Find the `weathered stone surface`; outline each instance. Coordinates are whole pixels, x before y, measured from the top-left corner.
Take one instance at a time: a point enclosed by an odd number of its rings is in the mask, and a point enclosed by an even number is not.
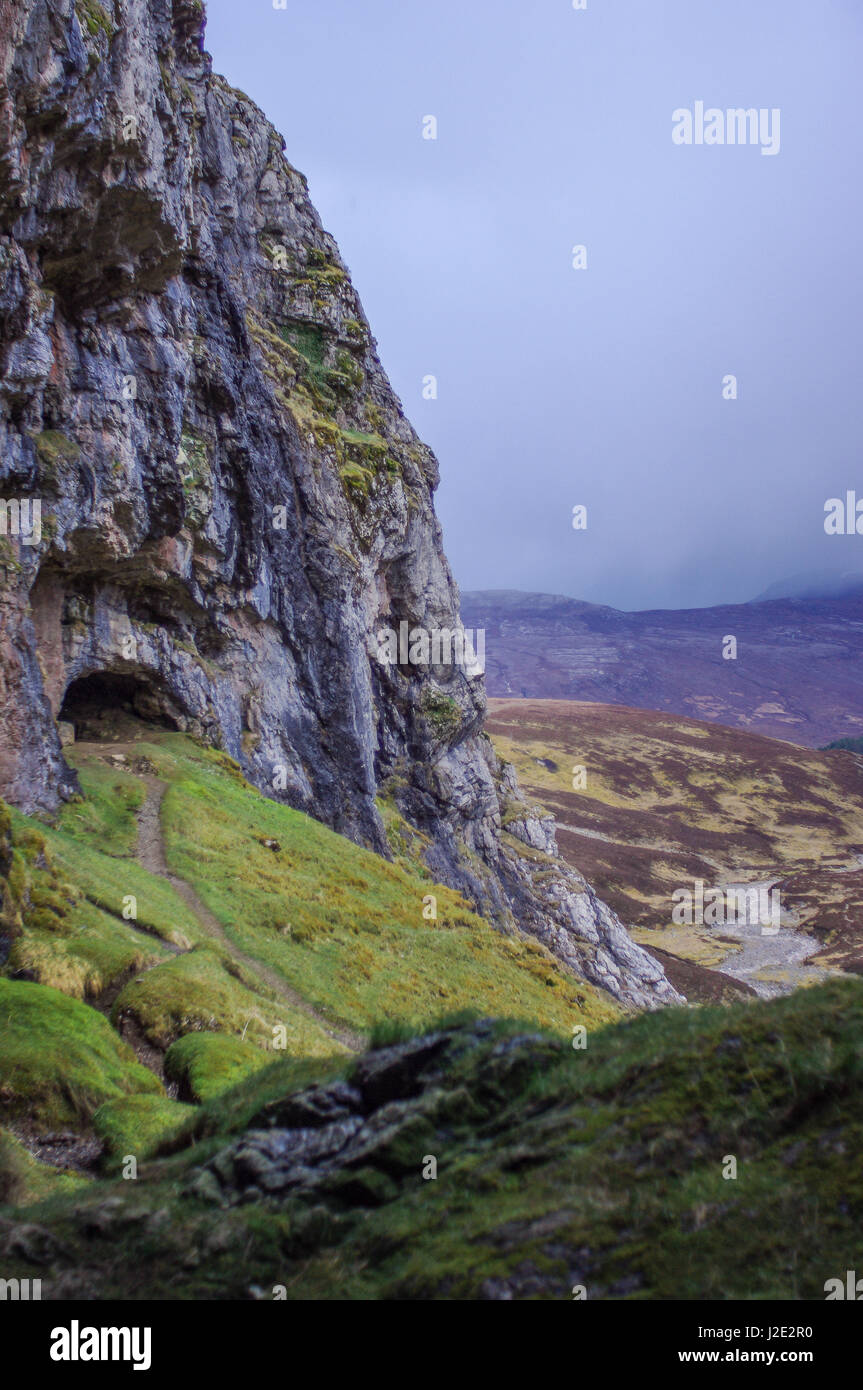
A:
[[[333,1124],[313,1129],[283,1129],[248,1132],[233,1154],[233,1181],[240,1187],[257,1186],[263,1191],[276,1191],[306,1182],[309,1170],[332,1158],[341,1151],[363,1126],[360,1117],[352,1116]]]
[[[389,847],[375,799],[383,793],[427,839],[428,868],[505,927],[534,932],[573,969],[631,1005],[648,1007],[677,998],[661,972],[570,870],[549,867],[557,852],[548,822],[531,814],[502,835],[502,770],[482,733],[484,680],[457,662],[434,668],[382,664],[375,635],[384,627],[458,631],[458,603],[433,505],[438,463],[414,433],[380,365],[369,326],[336,247],[309,201],[305,179],[286,161],[282,139],[250,100],[214,74],[202,46],[203,12],[198,0],[24,1],[3,7],[0,41],[0,497],[41,502],[41,533],[0,539],[0,795],[28,812],[52,807],[75,790],[57,723],[74,722],[75,699],[126,702],[146,719],[160,718],[225,748],[257,786],[387,855]]]
[[[343,1082],[335,1082],[325,1086],[315,1086],[295,1095],[279,1099],[264,1106],[252,1120],[251,1129],[271,1127],[288,1128],[312,1128],[333,1123],[360,1112],[363,1107],[363,1097],[357,1089]]]
[[[451,1040],[447,1034],[432,1034],[404,1043],[366,1053],[357,1065],[353,1079],[369,1109],[373,1109],[397,1097],[411,1096],[420,1089],[420,1078],[447,1049]]]
[[[450,1144],[454,1129],[486,1122],[527,1086],[532,1074],[548,1072],[565,1055],[565,1044],[537,1033],[506,1035],[489,1047],[492,1023],[484,1020],[369,1051],[354,1064],[349,1084],[342,1081],[319,1085],[272,1102],[254,1117],[249,1128],[194,1174],[186,1191],[209,1203],[232,1205],[261,1200],[282,1201],[296,1193],[326,1195],[353,1205],[374,1206],[391,1199],[399,1182],[420,1176],[427,1156],[435,1156]],[[452,1070],[470,1062],[482,1048],[483,1061],[470,1086],[453,1081]],[[509,1161],[513,1168],[528,1166],[534,1151],[514,1149]],[[337,1110],[344,1113],[329,1123],[321,1120]],[[275,1127],[259,1129],[262,1118]]]
[[[321,1191],[364,1205],[375,1205],[393,1194],[392,1182],[421,1169],[423,1157],[453,1117],[443,1102],[449,1094],[435,1085],[446,1065],[487,1040],[489,1025],[482,1021],[466,1029],[436,1033],[365,1053],[355,1064],[350,1081],[312,1087],[272,1102],[254,1117],[246,1133],[215,1155],[192,1179],[187,1190],[204,1201],[234,1204],[251,1200],[284,1198],[297,1189]],[[519,1069],[534,1068],[550,1041],[532,1034],[505,1040],[493,1049],[487,1083],[502,1094],[516,1082]],[[461,1122],[471,1119],[471,1107],[458,1106]],[[338,1111],[339,1117],[328,1122],[323,1118]],[[275,1127],[256,1128],[262,1119]]]

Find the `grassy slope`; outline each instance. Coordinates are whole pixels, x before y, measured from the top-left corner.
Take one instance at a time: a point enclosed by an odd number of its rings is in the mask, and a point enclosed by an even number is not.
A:
[[[49,1225],[57,1241],[46,1269],[18,1252],[6,1274],[43,1275],[46,1294],[170,1298],[269,1297],[277,1284],[292,1298],[570,1298],[573,1285],[585,1284],[589,1298],[822,1299],[825,1280],[860,1266],[863,1175],[856,1157],[863,1143],[863,983],[842,979],[774,1001],[649,1015],[601,1029],[580,1052],[555,1039],[498,1045],[519,1030],[510,1024],[452,1063],[441,1082],[416,1102],[427,1126],[412,1161],[397,1163],[386,1147],[371,1160],[379,1166],[376,1205],[359,1205],[344,1189],[266,1206],[257,1201],[224,1209],[188,1192],[194,1173],[268,1100],[304,1085],[314,1074],[350,1073],[351,1060],[276,1064],[195,1113],[185,1141],[144,1169],[142,1182],[108,1184],[70,1200],[59,1196],[25,1213],[34,1246],[40,1225]],[[426,1152],[438,1157],[438,1180],[424,1183],[419,1171]],[[722,1178],[728,1155],[738,1159],[737,1179]],[[167,1216],[151,1226],[140,1215],[156,1207]]]
[[[140,783],[88,760],[80,769],[89,800],[66,807],[58,826],[45,832],[14,816],[14,888],[25,926],[12,954],[33,938],[53,944],[52,972],[81,959],[85,942],[103,988],[133,947],[152,968],[124,986],[116,1001],[170,1046],[165,1069],[190,1105],[171,1100],[96,1011],[76,997],[82,983],[71,971],[66,994],[41,984],[0,980],[0,1102],[10,1118],[93,1128],[105,1142],[109,1172],[132,1152],[144,1163],[137,1182],[102,1180],[86,1184],[38,1166],[11,1136],[0,1133],[0,1197],[10,1203],[0,1224],[5,1274],[44,1278],[46,1297],[249,1297],[284,1284],[290,1297],[570,1298],[573,1284],[586,1284],[589,1298],[822,1298],[824,1280],[858,1265],[863,1181],[855,1156],[863,1142],[863,983],[835,981],[770,1003],[666,1011],[617,1024],[597,993],[564,977],[533,944],[500,937],[476,919],[461,900],[405,866],[387,864],[247,788],[231,762],[176,735],[159,735],[143,752],[169,787],[162,809],[168,857],[247,954],[265,961],[323,1009],[370,1032],[377,1043],[430,1022],[450,1005],[521,1017],[451,1065],[442,1081],[418,1099],[417,1152],[382,1148],[354,1185],[265,1206],[257,1200],[224,1209],[189,1189],[202,1165],[245,1129],[263,1104],[318,1080],[350,1075],[353,1059],[311,1036],[281,1057],[262,1047],[275,1001],[207,932],[167,881],[149,875],[130,858]],[[494,1049],[534,1016],[548,1031],[508,1052]],[[146,935],[116,915],[127,892],[135,892]],[[565,1040],[576,1020],[588,1025],[587,1050],[573,1050]],[[431,890],[438,895],[438,923],[422,920],[422,898]],[[421,1159],[430,1152],[440,1161],[437,1181],[421,1181]],[[738,1159],[737,1180],[721,1177],[727,1155]]]
[[[95,1127],[112,1153],[123,1147],[141,1155],[186,1112],[167,1097],[156,1076],[142,1068],[91,1002],[161,1052],[187,1038],[186,1051],[174,1051],[168,1073],[190,1100],[204,1099],[272,1059],[273,1028],[284,1027],[288,1052],[298,1058],[324,1058],[342,1050],[317,1019],[290,1004],[206,928],[169,881],[144,869],[134,859],[139,811],[147,786],[132,768],[108,766],[109,745],[99,753],[73,749],[86,799],[67,804],[54,827],[38,825],[13,812],[7,817],[14,843],[5,905],[18,922],[3,975],[26,971],[32,982],[1,980],[4,1027],[0,1034],[0,1120],[88,1128],[98,1104],[112,1100]],[[504,938],[474,914],[458,895],[348,842],[311,819],[268,800],[250,787],[230,760],[185,738],[156,732],[135,751],[169,785],[161,813],[170,868],[190,882],[238,947],[266,965],[327,1016],[369,1034],[384,1019],[420,1027],[443,1012],[466,1007],[537,1021],[561,1035],[577,1022],[597,1025],[619,1014],[604,994],[566,975],[547,952],[530,939]],[[83,1049],[62,1046],[66,1027],[88,1036]],[[437,895],[438,921],[422,917],[423,896]],[[136,898],[137,923],[123,920],[124,901]],[[230,1047],[197,1042],[201,1037],[225,1039]],[[101,1090],[90,1070],[105,1076]],[[277,852],[262,842],[278,840]]]
[[[603,995],[564,975],[548,952],[526,937],[504,938],[476,915],[459,895],[401,866],[384,861],[325,829],[318,822],[253,793],[237,774],[180,736],[167,736],[153,757],[170,786],[162,810],[170,866],[191,884],[239,946],[273,967],[303,995],[330,1015],[365,1031],[383,1017],[417,1023],[467,1007],[491,1014],[526,1018],[567,1034],[582,1015],[592,1023],[616,1016]],[[432,892],[437,900],[437,921],[423,919],[423,898]],[[269,838],[281,847],[275,852],[262,843]]]

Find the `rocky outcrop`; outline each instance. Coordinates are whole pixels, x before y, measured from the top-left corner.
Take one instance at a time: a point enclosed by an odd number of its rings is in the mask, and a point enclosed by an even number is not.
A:
[[[246,1131],[219,1152],[188,1183],[187,1194],[226,1206],[253,1201],[277,1202],[298,1191],[367,1206],[377,1206],[397,1195],[399,1181],[416,1172],[425,1150],[438,1151],[454,1120],[463,1118],[468,1095],[466,1086],[456,1093],[449,1072],[481,1049],[485,1052],[481,1094],[487,1103],[523,1086],[530,1076],[559,1062],[565,1045],[538,1035],[516,1035],[494,1040],[495,1026],[492,1020],[481,1020],[468,1028],[434,1033],[367,1053],[357,1064],[350,1080],[315,1086],[269,1103],[252,1119]]]
[[[203,10],[198,0],[27,0],[0,6],[0,432],[0,496],[8,502],[0,545],[0,795],[25,810],[51,809],[74,788],[57,731],[83,709],[119,701],[224,747],[257,786],[387,854],[380,799],[421,833],[431,872],[464,891],[504,927],[534,931],[574,968],[630,1004],[644,1006],[676,998],[658,966],[638,949],[578,876],[563,868],[528,816],[502,826],[501,770],[482,732],[485,687],[470,663],[442,649],[438,664],[382,661],[378,633],[385,627],[459,634],[458,603],[433,507],[438,464],[410,427],[381,367],[368,323],[338,251],[309,201],[305,180],[285,158],[283,141],[250,99],[214,74],[203,46]]]

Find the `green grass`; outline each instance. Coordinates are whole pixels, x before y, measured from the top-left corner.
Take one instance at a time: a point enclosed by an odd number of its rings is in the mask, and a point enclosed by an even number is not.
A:
[[[340,467],[339,474],[344,485],[365,497],[369,495],[375,476],[373,471],[355,462],[347,462]]]
[[[273,1053],[240,1038],[217,1033],[189,1033],[173,1043],[166,1054],[165,1067],[167,1076],[179,1086],[181,1095],[187,1095],[197,1103],[208,1102],[254,1073],[273,1064]]]
[[[444,738],[454,733],[463,722],[462,712],[457,702],[452,697],[426,688],[423,693],[421,704],[422,712],[438,736]]]
[[[68,838],[115,857],[134,857],[137,838],[135,815],[146,800],[146,783],[130,772],[109,766],[95,759],[82,762],[79,775],[83,797],[65,805],[60,814],[58,826]],[[69,762],[76,763],[73,746],[69,751]]]
[[[265,1299],[281,1284],[292,1299],[572,1299],[572,1285],[585,1284],[589,1299],[723,1300],[823,1299],[824,1281],[860,1266],[863,1172],[857,1159],[863,1142],[863,982],[846,978],[780,998],[700,1010],[670,1009],[600,1029],[581,1052],[550,1036],[525,1038],[523,1026],[504,1022],[479,1039],[468,1023],[456,1035],[440,1077],[406,1105],[410,1126],[391,1134],[350,1181],[329,1181],[313,1196],[222,1207],[200,1186],[200,1168],[257,1119],[261,1106],[323,1077],[350,1076],[351,1060],[276,1062],[195,1112],[143,1171],[144,1182],[109,1184],[41,1204],[24,1219],[48,1225],[59,1243],[54,1272],[95,1287],[95,1297],[243,1298],[254,1285]],[[104,1211],[106,1193],[119,1203],[109,1229],[94,1228],[93,1211]],[[38,1275],[36,1261],[12,1258],[6,1276]],[[419,1162],[426,1153],[438,1158],[438,1179],[424,1183]],[[135,1215],[144,1209],[167,1213],[154,1230]],[[737,1179],[721,1176],[727,1155],[737,1157]]]
[[[843,980],[770,1003],[651,1014],[598,1032],[584,1052],[538,1049],[535,1067],[511,1074],[489,1045],[456,1062],[431,1108],[439,1132],[427,1150],[440,1156],[437,1182],[404,1181],[396,1201],[342,1225],[337,1249],[325,1238],[316,1252],[299,1254],[283,1279],[294,1296],[317,1298],[474,1298],[488,1279],[514,1279],[525,1265],[536,1269],[538,1297],[569,1298],[574,1269],[594,1297],[679,1298],[821,1298],[824,1279],[859,1264],[859,1229],[863,1208],[863,1174],[855,1157],[863,1140],[863,984]],[[738,1157],[738,1179],[722,1179],[723,1158]]]
[[[127,982],[113,1005],[112,1020],[122,1016],[136,1019],[149,1042],[164,1050],[187,1033],[220,1032],[243,1035],[271,1048],[275,1037],[274,1028],[285,1026],[288,1050],[308,1056],[327,1056],[336,1046],[318,1022],[274,997],[270,998],[238,976],[229,959],[207,947],[197,947]]]
[[[101,1106],[99,1129],[111,1149],[145,1153],[160,1125],[189,1127],[154,1074],[140,1064],[110,1023],[141,1045],[169,1051],[168,1072],[188,1101],[212,1103],[271,1073],[280,1085],[301,1067],[339,1068],[345,1050],[328,1032],[331,1025],[380,1036],[381,1026],[408,1033],[446,1013],[468,1010],[517,1018],[567,1037],[576,1021],[595,1029],[620,1015],[607,995],[565,974],[551,955],[533,939],[498,934],[454,891],[435,884],[420,859],[424,837],[406,831],[392,807],[387,808],[388,831],[398,839],[404,862],[390,864],[306,816],[268,799],[247,784],[233,760],[185,736],[143,728],[137,751],[168,785],[161,814],[170,870],[190,884],[224,931],[194,911],[169,881],[137,863],[137,819],[147,788],[133,768],[113,768],[86,747],[67,749],[85,795],[64,806],[50,826],[0,807],[0,863],[4,870],[0,926],[11,946],[0,976],[0,1120],[14,1118],[45,1126],[87,1127]],[[111,1023],[87,1002],[103,996],[112,1003]],[[437,899],[437,920],[422,916],[430,893]],[[123,918],[132,897],[137,916]],[[290,1001],[293,990],[309,1007]],[[7,978],[26,971],[27,981]]]
[[[96,996],[117,980],[166,956],[160,938],[184,948],[205,936],[199,924],[169,883],[144,871],[128,854],[136,839],[135,813],[141,800],[141,785],[132,776],[121,781],[99,765],[83,770],[83,783],[90,797],[65,806],[57,828],[38,826],[15,811],[5,812],[12,837],[12,864],[6,888],[4,913],[13,928],[7,971],[28,971],[39,982],[81,999]],[[122,916],[129,896],[136,898],[137,926]]]
[[[37,833],[43,857],[46,851],[57,872],[75,886],[86,931],[89,916],[93,950],[98,942],[109,948],[112,937],[152,960],[160,954],[159,939],[185,950],[207,937],[195,915],[168,881],[143,869],[134,857],[138,834],[136,816],[146,796],[145,782],[128,772],[106,767],[99,759],[83,757],[74,746],[66,750],[67,761],[77,769],[85,798],[65,805],[55,826],[39,826]],[[12,811],[12,823],[22,837],[35,834],[28,819]],[[122,918],[128,897],[135,897],[136,927]],[[141,744],[141,753],[145,754],[149,745]]]
[[[137,1062],[130,1048],[120,1039],[103,1016],[90,1007],[49,987],[0,978],[0,1116],[5,1120],[24,1117],[41,1126],[85,1126],[103,1101],[136,1093],[159,1092],[158,1079]]]
[[[3,907],[0,922],[11,940],[6,972],[26,972],[39,982],[78,998],[98,995],[115,980],[158,959],[162,949],[157,940],[150,940],[118,915],[121,901],[117,892],[117,862],[106,856],[95,856],[102,869],[106,906],[112,897],[114,912],[104,911],[94,902],[100,895],[82,873],[82,861],[93,853],[81,845],[74,845],[5,808],[0,808],[1,832],[4,826],[9,864],[7,881],[2,885]],[[89,902],[75,878],[84,882],[94,896]]]
[[[314,398],[329,413],[335,409],[336,400],[331,379],[332,374],[326,365],[328,342],[325,333],[315,325],[295,323],[280,330],[283,340],[299,354],[305,365],[305,379]]]
[[[177,1131],[192,1112],[194,1107],[160,1095],[136,1095],[106,1102],[96,1111],[93,1121],[95,1134],[105,1143],[105,1156],[116,1165],[130,1155],[142,1161],[173,1133]]]
[[[256,1070],[240,1081],[206,1100],[197,1108],[174,1138],[162,1147],[165,1153],[187,1149],[192,1143],[243,1130],[268,1103],[308,1085],[347,1078],[354,1061],[346,1052],[321,1058],[295,1057],[281,1053],[265,1067]]]
[[[327,353],[327,338],[323,330],[312,324],[297,324],[282,329],[283,338],[299,352],[313,370],[322,371]]]
[[[80,446],[61,432],[49,429],[34,436],[35,445],[40,462],[50,478],[55,478],[58,470],[62,465],[76,461],[80,454]]]
[[[475,914],[458,894],[374,856],[300,813],[263,798],[208,751],[199,750],[181,735],[164,735],[156,761],[170,783],[162,811],[169,863],[174,872],[188,880],[239,947],[277,970],[302,996],[333,1018],[365,1031],[385,1017],[419,1025],[443,1013],[472,1007],[484,1013],[524,1018],[568,1035],[574,1022],[605,1023],[618,1015],[614,1004],[601,992],[565,974],[545,948],[524,937],[503,937]],[[437,899],[437,921],[423,919],[423,898],[431,892]],[[281,845],[277,854],[263,844],[267,838]]]
[[[55,925],[42,928],[25,920],[25,930],[12,944],[7,968],[13,971],[27,971],[40,983],[82,1000],[95,998],[114,983],[129,974],[146,968],[166,954],[155,939],[150,941],[126,923],[79,899]]]
[[[566,975],[542,946],[527,938],[501,936],[473,912],[458,894],[432,883],[427,872],[387,863],[302,814],[262,797],[244,781],[231,761],[181,735],[153,734],[139,747],[169,784],[162,811],[169,861],[174,872],[189,881],[238,946],[280,973],[299,993],[335,1020],[366,1031],[384,1017],[419,1025],[443,1012],[469,1008],[532,1020],[567,1034],[576,1020],[596,1024],[615,1018],[617,1008],[601,992]],[[93,808],[84,813],[78,803],[66,808],[56,829],[39,830],[61,872],[75,877],[91,903],[119,914],[125,894],[136,895],[139,925],[177,944],[204,943],[219,952],[169,883],[141,869],[127,854],[135,835],[134,814],[140,799],[131,793],[132,775],[107,770],[70,750]],[[188,1013],[199,1028],[241,1032],[261,1011],[260,1004],[240,996],[214,960],[208,968],[221,978],[209,1014],[200,995],[216,982],[168,959],[140,985],[142,1013],[150,1034],[171,1042]],[[124,946],[158,952],[158,946],[119,921],[111,923]],[[108,926],[93,913],[92,949],[110,940]],[[437,899],[437,921],[423,919],[423,899],[431,892]],[[264,846],[266,838],[280,842],[278,854]],[[160,1002],[155,989],[165,984],[165,997]],[[182,1008],[187,983],[190,1008]],[[113,856],[95,845],[112,846]]]
[[[206,934],[195,916],[168,881],[143,869],[136,861],[123,858],[120,863],[109,855],[80,842],[75,843],[47,828],[43,835],[57,863],[67,875],[74,875],[87,899],[110,914],[122,915],[125,897],[132,895],[136,898],[137,924],[140,929],[184,949],[205,938]]]
[[[110,41],[116,31],[106,9],[96,0],[76,0],[76,9],[81,25],[91,37],[97,37],[101,34],[105,35]]]

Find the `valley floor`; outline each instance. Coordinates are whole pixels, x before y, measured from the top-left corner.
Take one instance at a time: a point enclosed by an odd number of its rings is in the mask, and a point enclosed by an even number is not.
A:
[[[661,960],[671,981],[691,1000],[739,997],[742,992],[772,997],[842,972],[863,973],[863,761],[852,752],[815,750],[672,714],[566,700],[491,700],[487,726],[499,755],[513,762],[524,790],[556,817],[560,850],[631,929],[634,937]],[[762,888],[776,896],[778,931],[764,932],[756,919],[674,922],[675,894],[701,883],[704,889]]]

